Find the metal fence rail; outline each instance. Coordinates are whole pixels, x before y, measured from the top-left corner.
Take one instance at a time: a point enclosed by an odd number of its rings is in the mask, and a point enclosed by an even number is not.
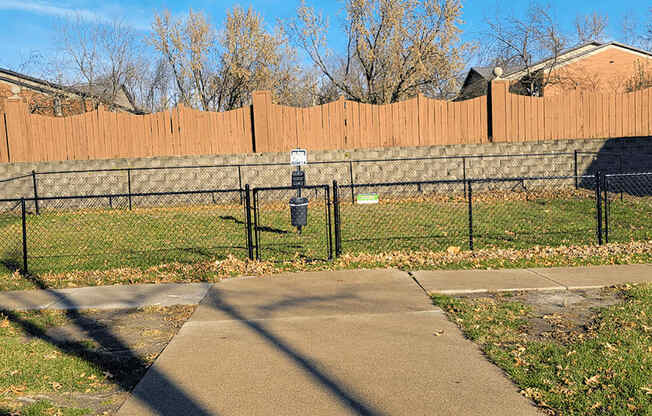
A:
[[[638,174],[609,174],[604,176],[604,233],[606,242],[651,241],[652,237],[652,173],[642,173]]]
[[[305,194],[315,190],[315,198],[310,201],[308,207],[308,224],[299,231],[292,226],[287,202],[297,193],[297,189],[290,187],[276,187],[254,188],[252,192],[254,218],[253,222],[255,253],[256,259],[275,260],[301,259],[308,260],[328,260],[333,259],[331,201],[329,185],[314,185],[301,188]]]
[[[128,266],[144,267],[173,262],[193,262],[231,255],[247,258],[246,212],[239,203],[240,189],[180,192],[43,197],[37,199],[41,207],[39,216],[28,210],[26,199],[0,202],[1,261],[8,270],[29,270],[37,273],[64,270],[86,270],[114,268]]]
[[[336,180],[342,185],[352,185],[376,182],[380,176],[387,182],[426,181],[449,179],[462,180],[514,176],[547,176],[558,174],[573,176],[592,175],[599,171],[605,173],[626,173],[652,170],[652,161],[645,158],[636,158],[629,154],[606,152],[575,152],[436,156],[324,161],[310,162],[305,168],[309,184],[320,184]],[[210,189],[243,189],[245,183],[253,187],[279,186],[278,178],[289,177],[292,168],[286,163],[244,163],[236,164],[198,165],[53,171],[33,172],[18,177],[0,180],[0,187],[7,193],[7,185],[13,185],[14,192],[6,198],[24,198],[34,205],[40,196],[54,196],[73,193],[80,195],[111,194],[125,194],[151,192],[165,192]],[[241,193],[241,204],[245,196]]]
[[[562,246],[652,240],[652,173],[620,174],[598,174],[588,176],[536,176],[342,184],[336,180],[330,185],[310,185],[302,188],[303,196],[308,197],[308,222],[300,231],[291,224],[289,201],[298,191],[291,187],[238,187],[230,189],[201,189],[167,192],[142,192],[87,195],[53,196],[0,200],[0,272],[29,271],[35,273],[104,269],[128,266],[145,267],[174,262],[186,263],[218,259],[231,255],[243,258],[278,261],[328,260],[343,254],[382,253],[398,250],[430,250],[494,248],[527,248],[537,246]]]
[[[600,191],[595,189],[596,176],[557,176],[549,177],[496,178],[437,181],[424,181],[346,185],[334,183],[337,209],[336,222],[341,227],[337,236],[341,239],[336,246],[338,253],[382,252],[393,250],[441,250],[450,247],[487,248],[523,248],[538,245],[555,245],[588,244],[599,241],[601,234],[598,230],[600,224],[598,212]],[[360,204],[347,196],[353,188],[357,195],[369,193],[379,200],[373,204]],[[575,189],[575,182],[584,184],[585,188]]]

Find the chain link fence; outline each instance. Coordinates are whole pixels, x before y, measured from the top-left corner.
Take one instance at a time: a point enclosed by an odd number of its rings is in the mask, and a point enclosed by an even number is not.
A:
[[[475,180],[470,182],[474,248],[526,248],[536,246],[584,245],[596,242],[596,225],[598,221],[596,209],[595,176],[576,177],[561,177],[517,178]],[[576,189],[574,185],[577,178],[586,187]]]
[[[617,174],[605,175],[604,179],[605,201],[605,238],[607,242],[652,241],[652,173],[645,174]]]
[[[347,185],[334,185],[338,187],[339,229],[339,246],[342,253],[385,252],[395,250],[440,250],[452,246],[465,246],[468,239],[468,223],[466,190],[466,181],[444,181],[364,184],[355,186]]]
[[[0,200],[0,272],[28,271],[35,273],[106,269],[128,266],[144,267],[175,262],[187,263],[224,258],[229,255],[244,258],[278,261],[297,261],[327,260],[339,254],[382,253],[393,251],[499,248],[517,248],[601,244],[605,241],[626,242],[652,239],[652,173],[580,176],[550,176],[389,182],[314,184],[301,188],[301,196],[307,197],[307,221],[301,229],[294,226],[289,200],[298,195],[298,189],[288,186],[217,189],[198,189],[164,192],[141,192],[62,196],[41,196],[18,199]]]
[[[446,156],[385,159],[325,161],[314,161],[305,166],[307,185],[320,185],[335,180],[342,185],[352,185],[379,182],[399,182],[478,179],[529,176],[574,176],[593,175],[599,171],[603,173],[624,173],[652,171],[652,158],[642,155],[601,152],[577,152]],[[181,191],[243,188],[245,184],[256,187],[290,186],[289,180],[292,167],[285,163],[186,166],[33,172],[19,177],[0,180],[0,199],[25,198],[29,204],[34,204],[34,198],[67,195],[80,195],[150,193],[177,192]]]
[[[289,187],[254,188],[252,193],[253,201],[253,223],[255,254],[257,259],[278,261],[287,260],[327,260],[333,258],[331,205],[330,188],[326,185],[314,185],[301,188],[302,195],[307,196],[311,194],[316,196],[307,200],[307,218],[306,225],[299,228],[292,225],[291,212],[289,206],[290,199],[297,196],[297,189]]]
[[[229,254],[247,258],[247,248],[245,210],[239,203],[240,190],[216,190],[170,193],[146,193],[130,195],[118,194],[64,197],[40,197],[40,215],[24,211],[24,228],[21,233],[21,201],[24,205],[26,200],[2,202],[0,224],[3,235],[2,260],[7,270],[25,269],[28,264],[30,273],[43,273],[52,271],[109,269],[128,266],[142,267],[175,262],[187,263],[223,257]],[[25,236],[25,264],[15,252],[22,253],[22,232]]]

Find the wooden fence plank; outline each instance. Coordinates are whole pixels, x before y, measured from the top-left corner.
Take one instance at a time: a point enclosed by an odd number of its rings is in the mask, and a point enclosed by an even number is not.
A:
[[[557,96],[540,98],[520,96],[509,93],[507,82],[494,82],[491,88],[492,120],[488,120],[487,96],[459,102],[447,102],[419,96],[402,102],[383,105],[372,105],[343,100],[307,108],[296,108],[274,104],[265,98],[259,107],[250,106],[222,113],[204,112],[178,105],[177,109],[146,115],[107,112],[102,108],[80,115],[58,118],[30,114],[25,103],[8,102],[4,115],[0,114],[0,162],[182,155],[245,153],[253,150],[253,122],[267,133],[255,138],[257,151],[286,151],[295,147],[314,149],[344,149],[397,146],[420,146],[487,142],[490,122],[494,141],[518,142],[561,139],[646,136],[652,134],[652,89],[626,94],[608,94],[571,91]]]

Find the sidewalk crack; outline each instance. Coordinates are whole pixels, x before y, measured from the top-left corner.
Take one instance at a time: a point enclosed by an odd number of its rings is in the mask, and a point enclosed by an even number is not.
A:
[[[413,273],[414,272],[408,271],[407,273],[418,286],[423,290],[426,295],[430,297],[430,294],[420,282],[418,281]]]
[[[533,269],[523,269],[529,272],[545,279],[558,285],[564,287],[568,291],[569,287],[537,271]]]

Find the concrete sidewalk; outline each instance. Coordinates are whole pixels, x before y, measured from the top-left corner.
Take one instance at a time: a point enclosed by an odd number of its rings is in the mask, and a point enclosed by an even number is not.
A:
[[[179,332],[136,388],[118,415],[407,415],[535,415],[539,413],[503,375],[499,369],[488,362],[474,344],[466,340],[407,273],[389,270],[307,273],[258,279],[224,281],[212,287],[192,318]],[[190,408],[187,402],[189,396],[194,401]]]
[[[187,284],[119,285],[64,289],[32,290],[4,292],[0,292],[0,310],[31,310],[54,309],[70,310],[89,309],[126,309],[150,306],[197,305],[204,297],[212,284],[205,283],[190,283]]]
[[[497,270],[424,271],[419,271],[410,273],[419,284],[427,291],[431,293],[450,294],[458,294],[497,291],[548,290],[567,290],[597,288],[619,284],[652,281],[652,264],[641,264],[637,265],[624,265],[580,267],[519,269]]]
[[[302,273],[260,278],[229,279],[216,284],[173,284],[97,287],[40,291],[0,292],[0,309],[108,309],[133,308],[153,305],[200,304],[190,321],[185,324],[137,386],[118,415],[341,415],[351,414],[374,415],[534,415],[540,413],[497,368],[485,359],[475,344],[467,340],[424,293],[466,293],[484,291],[530,290],[558,290],[606,286],[628,282],[652,281],[652,264],[600,267],[475,271],[426,271],[407,273],[393,270],[351,271]]]
[[[454,294],[494,291],[555,290],[594,288],[629,282],[652,281],[652,264],[584,267],[489,270],[419,271],[408,273],[429,293]],[[203,299],[213,285],[208,283],[122,285],[59,289],[14,291],[0,292],[0,310],[84,309],[121,309],[151,306],[196,305]],[[246,277],[226,280],[229,281],[250,280],[257,281],[261,279]],[[310,274],[298,273],[297,277]],[[382,308],[382,303],[375,307]]]

